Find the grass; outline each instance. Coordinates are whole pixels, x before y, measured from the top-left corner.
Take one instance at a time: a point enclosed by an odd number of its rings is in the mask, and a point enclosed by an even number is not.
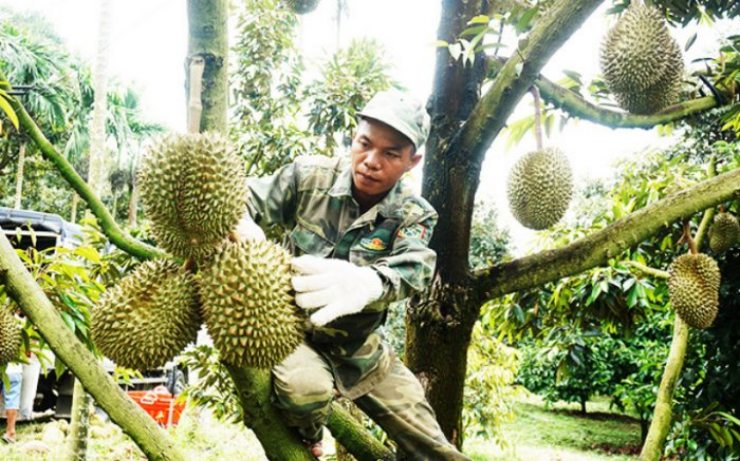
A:
[[[633,418],[609,412],[608,403],[604,400],[588,403],[589,415],[581,416],[577,405],[558,404],[548,410],[536,396],[519,397],[514,406],[515,418],[504,426],[503,433],[510,446],[502,449],[485,440],[468,440],[464,451],[476,461],[621,461],[634,460],[640,437],[639,425]],[[233,424],[217,421],[207,412],[188,409],[183,415],[179,425],[168,430],[175,442],[184,452],[187,459],[203,461],[229,460],[238,461],[262,461],[266,458],[253,433],[240,424]],[[49,461],[61,459],[65,445],[66,421],[53,421],[45,423],[21,423],[18,428],[18,443],[14,445],[0,445],[0,459],[11,461]],[[131,440],[118,427],[96,416],[92,418],[88,451],[88,460],[120,461],[145,460],[144,456]],[[328,451],[332,451],[329,437],[324,442]],[[0,431],[4,431],[4,425],[0,424]]]
[[[640,432],[639,423],[631,417],[610,412],[606,401],[602,400],[587,403],[588,415],[581,415],[578,405],[558,404],[547,410],[544,403],[534,396],[520,398],[514,405],[515,418],[503,427],[503,437],[510,445],[502,449],[484,440],[472,440],[465,444],[466,453],[476,461],[624,461],[637,459],[640,442]]]

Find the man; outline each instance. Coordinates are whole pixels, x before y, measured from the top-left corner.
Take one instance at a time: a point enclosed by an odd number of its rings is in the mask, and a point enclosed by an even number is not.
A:
[[[445,438],[416,378],[392,352],[376,330],[385,322],[387,305],[425,288],[433,275],[436,254],[427,247],[437,216],[432,207],[408,188],[400,179],[421,161],[420,152],[429,132],[429,119],[422,105],[400,92],[391,91],[377,94],[362,111],[350,150],[350,158],[303,157],[268,177],[249,181],[248,213],[261,227],[278,224],[290,229],[289,240],[294,255],[293,268],[297,274],[293,279],[297,305],[309,311],[312,327],[301,346],[273,370],[274,403],[281,411],[288,425],[295,428],[315,457],[323,453],[320,441],[335,393],[352,400],[382,428],[412,460],[466,460]],[[263,239],[265,234],[246,215],[236,232],[245,239]]]
[[[7,365],[5,372],[8,378],[7,385],[3,385],[3,390],[4,404],[6,416],[6,431],[2,438],[5,443],[16,443],[16,423],[18,416],[20,406],[20,402],[22,382],[22,365],[19,363],[12,362]]]

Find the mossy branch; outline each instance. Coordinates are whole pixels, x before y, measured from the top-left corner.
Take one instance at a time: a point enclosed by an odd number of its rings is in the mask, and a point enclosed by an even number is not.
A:
[[[79,341],[59,316],[58,312],[20,260],[4,234],[0,231],[0,283],[4,284],[11,298],[15,300],[25,314],[37,327],[46,341],[52,348],[57,356],[69,367],[80,382],[112,419],[118,425],[133,439],[150,460],[186,460],[173,441],[162,429],[157,426],[153,419],[127,396],[102,367],[91,351]]]
[[[740,169],[736,169],[705,181],[660,200],[617,221],[603,229],[559,249],[546,251],[480,270],[474,273],[476,288],[482,299],[491,299],[510,292],[532,288],[567,276],[574,275],[597,266],[607,263],[610,258],[616,257],[623,251],[639,243],[655,233],[662,227],[733,198],[740,197]]]
[[[296,437],[282,422],[277,410],[270,401],[271,392],[270,371],[251,368],[239,368],[225,364],[236,386],[245,416],[244,422],[255,434],[268,453],[269,459],[298,461],[303,460],[309,461],[314,459]],[[332,413],[327,425],[333,436],[359,461],[394,460],[394,455],[376,439],[358,422],[349,416],[341,406],[335,403],[332,406]]]
[[[17,98],[11,96],[9,100],[18,117],[21,126],[36,145],[44,157],[52,163],[67,182],[86,202],[93,213],[99,220],[101,228],[110,241],[122,250],[138,258],[147,259],[164,256],[164,251],[139,241],[122,231],[111,214],[99,198],[64,156],[60,154],[48,140]],[[5,76],[0,70],[0,80],[6,80]]]
[[[668,107],[655,114],[647,115],[639,115],[603,108],[586,100],[579,94],[563,87],[540,75],[533,84],[539,89],[542,97],[545,101],[575,117],[613,128],[636,128],[649,129],[657,125],[673,122],[708,110],[718,106],[717,100],[712,96],[703,97],[681,102]],[[500,71],[504,64],[500,59],[489,59],[489,74],[496,74]]]
[[[661,459],[665,442],[672,423],[673,395],[681,373],[688,345],[689,331],[688,325],[677,315],[675,314],[673,334],[670,351],[662,377],[656,400],[656,404],[648,433],[640,454],[640,461],[657,461]],[[705,210],[701,223],[693,239],[696,250],[701,248],[708,227],[714,215],[714,207]],[[716,157],[712,156],[707,169],[707,175],[710,179],[716,176]]]
[[[524,94],[534,82],[549,59],[593,12],[603,0],[558,0],[548,11],[548,15],[543,15],[516,51],[501,68],[490,88],[479,100],[468,119],[447,148],[447,152],[467,151],[476,162],[481,162],[492,142],[505,125],[506,121]]]

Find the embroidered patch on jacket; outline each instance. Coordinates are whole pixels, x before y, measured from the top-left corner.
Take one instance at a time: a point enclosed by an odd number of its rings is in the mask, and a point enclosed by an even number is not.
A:
[[[398,231],[398,236],[402,238],[416,238],[423,239],[426,235],[427,231],[426,227],[420,224],[415,224],[410,226],[403,228]]]
[[[373,238],[365,238],[361,239],[360,244],[363,248],[374,251],[381,251],[387,249],[387,244],[381,239],[377,237]]]

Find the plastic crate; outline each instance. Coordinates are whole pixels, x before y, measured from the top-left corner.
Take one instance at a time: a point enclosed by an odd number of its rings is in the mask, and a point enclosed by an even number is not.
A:
[[[151,391],[128,391],[127,394],[159,424],[165,427],[177,425],[185,406],[185,401],[180,401],[175,397],[163,386],[159,386]]]

